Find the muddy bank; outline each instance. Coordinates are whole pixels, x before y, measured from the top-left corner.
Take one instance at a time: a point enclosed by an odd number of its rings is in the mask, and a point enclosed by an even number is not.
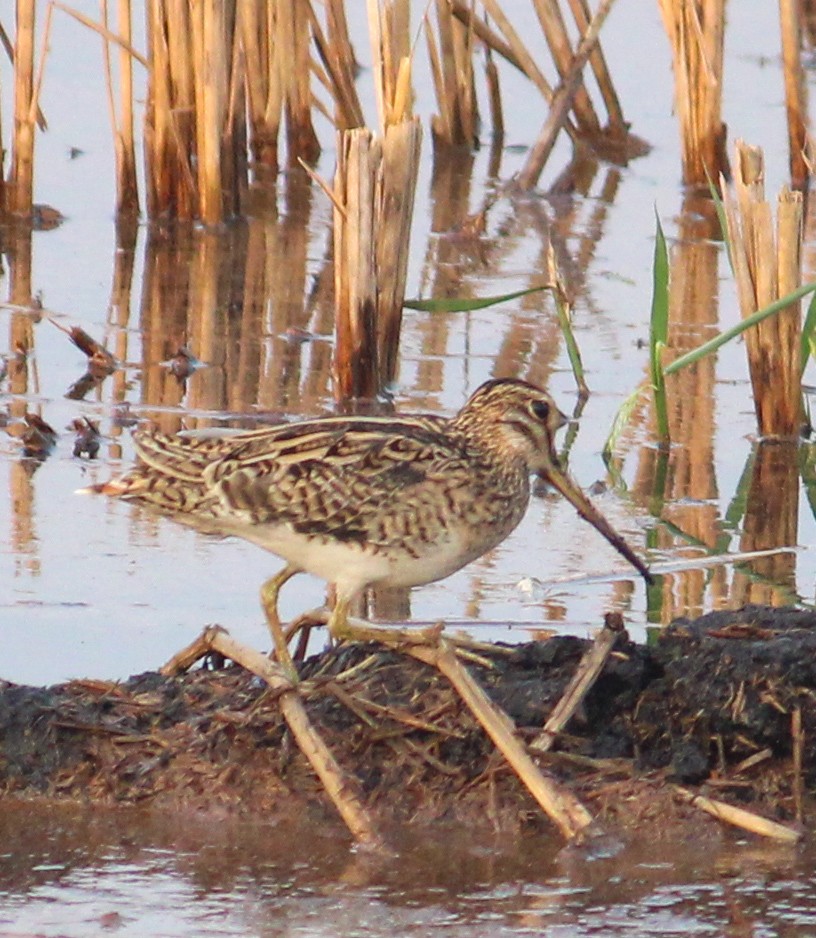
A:
[[[673,781],[779,820],[790,821],[801,815],[816,785],[816,615],[801,610],[748,607],[672,624],[649,646],[636,645],[621,633],[602,672],[551,753],[537,757],[546,772],[570,788],[602,820],[627,824],[685,816],[694,810],[676,802]],[[151,671],[119,684],[86,680],[45,688],[0,684],[0,790],[4,793],[262,815],[272,820],[297,812],[319,818],[333,816],[333,807],[291,736],[272,690],[256,676],[230,663],[212,659],[203,667],[172,678]],[[505,830],[549,823],[445,678],[432,667],[375,644],[351,644],[314,656],[301,666],[301,692],[308,714],[374,817],[389,822],[427,822],[445,818]],[[589,643],[571,636],[480,652],[486,663],[467,662],[471,674],[515,723],[519,737],[531,741],[561,697]]]

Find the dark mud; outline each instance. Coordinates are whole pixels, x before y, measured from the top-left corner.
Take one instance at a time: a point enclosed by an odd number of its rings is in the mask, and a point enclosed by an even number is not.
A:
[[[572,788],[598,817],[630,825],[686,816],[693,810],[676,802],[669,782],[697,785],[704,792],[780,820],[791,820],[816,787],[816,614],[790,608],[749,607],[672,624],[647,646],[635,645],[622,633],[603,671],[552,753],[539,757],[550,773]],[[204,667],[174,678],[146,672],[121,683],[78,681],[46,688],[0,684],[0,789],[4,794],[260,815],[273,819],[299,813],[321,819],[334,811],[290,735],[270,688],[240,667],[209,660]],[[388,822],[427,822],[446,819],[506,830],[547,824],[540,811],[443,676],[415,660],[379,646],[351,644],[317,655],[302,664],[302,689],[309,715],[342,765],[357,782],[364,802],[376,817]],[[472,674],[514,721],[522,738],[532,739],[564,691],[588,643],[570,636],[487,652],[492,667],[469,664]],[[796,721],[800,722],[800,764],[793,758]]]

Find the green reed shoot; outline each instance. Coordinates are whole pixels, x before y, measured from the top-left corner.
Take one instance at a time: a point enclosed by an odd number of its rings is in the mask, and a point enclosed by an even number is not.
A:
[[[654,397],[658,439],[660,447],[668,447],[670,439],[665,383],[665,373],[662,363],[663,352],[668,343],[669,303],[669,272],[668,255],[664,233],[658,216],[656,214],[656,233],[653,266],[653,289],[650,322],[649,354],[651,383]]]
[[[580,352],[571,325],[570,307],[563,289],[558,282],[554,284],[546,284],[505,294],[471,299],[443,298],[404,300],[403,306],[410,309],[434,313],[444,313],[467,312],[485,308],[545,290],[551,290],[554,296],[559,323],[564,337],[566,349],[574,376],[579,389],[579,396],[585,398],[588,394]]]
[[[701,360],[761,321],[808,295],[813,294],[802,329],[800,356],[803,370],[811,354],[816,358],[816,282],[805,284],[742,320],[737,324],[664,366],[661,360],[668,336],[668,298],[669,270],[665,238],[658,218],[657,223],[653,273],[653,293],[650,323],[649,351],[650,357],[650,382],[655,404],[658,440],[662,447],[670,442],[667,413],[665,378]],[[604,447],[605,458],[609,456],[628,422],[643,388],[641,384],[626,399],[618,410]],[[729,255],[731,249],[724,231]]]

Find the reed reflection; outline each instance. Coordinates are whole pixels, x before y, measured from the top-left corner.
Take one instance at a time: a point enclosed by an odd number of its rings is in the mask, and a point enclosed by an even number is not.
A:
[[[761,551],[794,546],[798,543],[799,464],[799,440],[769,440],[756,443],[751,457],[750,474],[740,544],[741,551]],[[787,551],[751,561],[750,569],[735,568],[730,600],[734,607],[747,603],[761,603],[771,605],[783,605],[795,600],[796,553]]]
[[[38,317],[36,309],[39,305],[32,292],[32,231],[30,227],[22,225],[7,229],[5,249],[8,261],[9,301],[12,308],[9,325],[9,358],[7,366],[8,400],[7,434],[22,440],[28,429],[25,419],[28,412],[27,396],[38,391],[38,380],[34,358],[34,324]],[[8,539],[11,544],[16,576],[24,571],[30,575],[37,576],[41,568],[35,511],[35,490],[33,475],[40,461],[24,456],[11,462],[9,474],[9,494],[11,509],[11,528]],[[30,416],[40,418],[37,411]]]
[[[324,408],[329,393],[331,346],[327,339],[331,331],[332,313],[325,259],[313,272],[316,248],[312,222],[313,194],[310,186],[293,182],[287,186],[284,212],[271,212],[221,229],[176,228],[172,237],[161,231],[152,232],[147,242],[141,316],[143,343],[142,404],[163,409],[157,417],[162,429],[173,432],[182,426],[181,407],[187,412],[184,425],[199,427],[261,414],[312,413]],[[185,374],[171,366],[181,351],[202,364]]]
[[[666,379],[672,449],[668,454],[651,447],[643,447],[634,489],[664,523],[655,529],[655,548],[667,550],[686,548],[690,556],[714,553],[720,544],[721,531],[714,454],[714,440],[716,428],[715,357],[709,356]],[[669,355],[674,359],[710,338],[716,329],[718,305],[719,225],[712,201],[691,191],[685,197],[679,218],[677,239],[670,252],[670,312]],[[718,607],[728,599],[725,568],[687,570],[683,575],[664,577],[660,608],[651,612],[664,624],[679,616],[700,616],[707,603]]]

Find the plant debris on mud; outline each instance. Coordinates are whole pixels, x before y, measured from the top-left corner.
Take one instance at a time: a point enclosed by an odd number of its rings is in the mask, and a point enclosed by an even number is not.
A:
[[[672,623],[650,645],[636,645],[621,633],[597,681],[551,752],[537,757],[546,770],[574,789],[599,817],[639,824],[655,805],[644,794],[667,789],[665,782],[701,785],[708,792],[784,821],[801,814],[801,794],[816,787],[816,613],[753,606]],[[203,667],[172,678],[151,671],[120,683],[86,680],[43,688],[0,682],[0,790],[5,793],[212,810],[236,810],[275,819],[296,811],[321,816],[331,811],[323,790],[292,739],[272,691],[263,681],[236,665],[212,659]],[[547,823],[533,801],[445,678],[433,668],[376,644],[347,644],[312,657],[301,666],[299,689],[309,716],[346,772],[356,781],[368,810],[390,822],[428,822],[443,818],[508,829]],[[468,665],[491,698],[511,717],[521,738],[533,740],[562,694],[589,642],[571,636],[480,652],[492,666]],[[680,810],[670,796],[661,798],[659,812]]]

